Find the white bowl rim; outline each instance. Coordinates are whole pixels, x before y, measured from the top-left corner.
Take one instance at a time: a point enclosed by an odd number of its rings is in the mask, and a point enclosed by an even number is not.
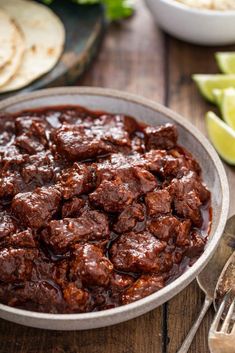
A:
[[[157,2],[158,1],[166,4],[170,6],[192,14],[201,15],[205,17],[218,17],[216,18],[223,17],[235,17],[235,10],[218,10],[202,9],[191,7],[187,5],[176,0],[153,0]],[[152,0],[147,0],[145,1],[149,3]]]
[[[222,163],[217,153],[204,135],[188,121],[180,115],[160,104],[146,98],[133,94],[121,91],[106,88],[88,87],[61,87],[57,88],[49,88],[8,98],[0,102],[0,109],[1,111],[13,104],[30,101],[34,99],[46,97],[73,95],[89,95],[113,98],[132,102],[157,111],[177,122],[179,120],[180,124],[190,131],[194,138],[198,140],[213,160],[220,178],[222,193],[222,197],[221,214],[218,222],[218,226],[214,233],[212,240],[207,245],[206,249],[197,261],[178,278],[160,290],[146,297],[135,302],[114,308],[96,312],[69,314],[60,314],[40,313],[11,307],[0,303],[0,310],[10,314],[15,314],[26,318],[45,319],[52,322],[65,320],[72,321],[79,321],[97,319],[110,318],[122,313],[131,311],[140,307],[147,305],[156,301],[160,293],[162,297],[175,290],[178,292],[182,282],[190,283],[200,271],[201,266],[205,267],[212,256],[218,245],[224,229],[227,220],[229,208],[229,189],[227,177]],[[169,297],[172,298],[174,294]]]

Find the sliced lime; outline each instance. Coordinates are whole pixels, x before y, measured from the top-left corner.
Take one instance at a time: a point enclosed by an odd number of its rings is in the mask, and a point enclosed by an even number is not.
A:
[[[215,55],[218,65],[221,71],[226,74],[235,74],[235,52],[219,52],[215,54]]]
[[[192,76],[197,85],[201,93],[205,98],[214,103],[215,103],[215,98],[213,94],[213,90],[216,89],[223,89],[231,87],[235,87],[235,74],[233,75],[217,74],[213,75],[207,74],[197,74]]]
[[[217,89],[213,89],[212,94],[213,92],[214,100],[214,101],[219,108],[221,107],[223,96],[223,91],[225,90]]]
[[[235,165],[235,132],[215,114],[212,112],[208,112],[206,115],[206,121],[209,137],[217,151],[224,160],[231,165]]]
[[[233,88],[228,88],[223,91],[222,96],[220,107],[223,118],[226,123],[235,130],[235,89]]]

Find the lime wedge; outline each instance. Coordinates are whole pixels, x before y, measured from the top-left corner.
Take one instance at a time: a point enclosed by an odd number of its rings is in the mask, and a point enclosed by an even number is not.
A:
[[[223,91],[225,90],[219,89],[213,89],[212,94],[213,92],[214,100],[214,101],[219,108],[221,107],[223,96]]]
[[[216,60],[221,71],[226,74],[235,74],[235,52],[219,52],[215,54]]]
[[[223,91],[222,96],[221,102],[219,106],[220,106],[221,112],[224,120],[234,131],[235,129],[235,89],[233,88],[228,88]]]
[[[208,133],[210,139],[217,151],[224,160],[231,165],[235,165],[235,132],[215,114],[212,112],[208,112],[206,115],[206,121]]]
[[[214,103],[215,103],[215,98],[213,94],[213,90],[216,89],[223,89],[231,87],[235,87],[235,74],[233,75],[217,74],[213,75],[207,74],[195,74],[197,75],[193,75],[193,79],[196,83],[202,95],[208,100]]]

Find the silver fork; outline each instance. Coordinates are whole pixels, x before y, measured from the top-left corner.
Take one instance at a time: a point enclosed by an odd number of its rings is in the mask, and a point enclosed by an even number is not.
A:
[[[224,312],[225,307],[228,296],[226,295],[223,300],[213,322],[209,332],[209,336],[208,340],[210,351],[212,353],[235,353],[235,319],[234,317],[235,299],[233,298],[231,305],[230,305],[226,316],[222,325],[220,329],[219,328],[221,319]]]

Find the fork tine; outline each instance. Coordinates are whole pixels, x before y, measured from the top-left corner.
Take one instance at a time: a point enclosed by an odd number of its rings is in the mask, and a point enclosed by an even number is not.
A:
[[[232,326],[231,333],[233,335],[235,335],[235,312],[234,314],[233,327]],[[235,300],[233,301],[235,302]],[[234,304],[235,304],[235,303],[234,303]]]
[[[211,333],[213,330],[214,332],[217,331],[218,326],[221,319],[221,317],[223,313],[227,297],[227,294],[226,294],[223,299],[223,300],[215,317],[210,329]]]
[[[222,333],[226,333],[228,330],[230,323],[232,317],[234,312],[235,301],[233,300],[230,306],[224,321],[222,327],[221,326],[221,331]]]

